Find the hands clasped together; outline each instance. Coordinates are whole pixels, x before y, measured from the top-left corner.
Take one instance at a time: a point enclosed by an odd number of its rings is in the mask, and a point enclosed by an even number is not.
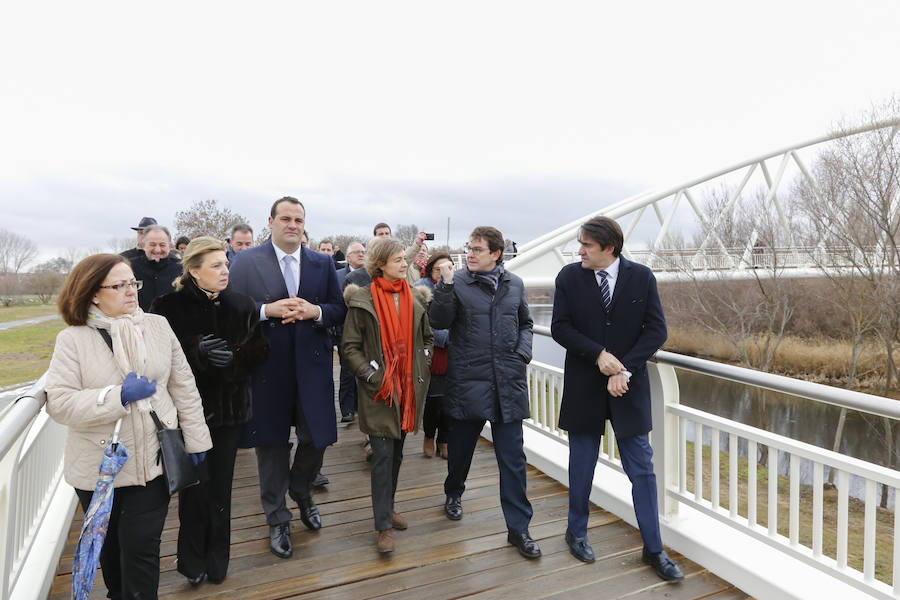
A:
[[[608,392],[614,397],[621,397],[628,389],[628,383],[629,379],[624,366],[614,355],[604,350],[598,357],[597,362],[597,366],[603,374],[609,376],[608,385]]]
[[[201,339],[198,350],[201,359],[207,362],[214,367],[223,368],[229,366],[233,361],[233,352],[227,349],[227,345],[226,341],[211,334],[209,334]]]
[[[314,320],[318,319],[321,313],[321,308],[300,297],[293,296],[265,305],[266,316],[270,318],[281,318],[284,325],[295,321],[310,320]]]

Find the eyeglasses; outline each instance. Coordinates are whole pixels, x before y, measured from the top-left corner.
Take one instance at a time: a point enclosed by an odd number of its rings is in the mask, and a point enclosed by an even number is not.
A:
[[[98,287],[106,289],[110,289],[120,293],[126,292],[128,288],[132,288],[136,290],[142,289],[143,283],[140,279],[135,281],[127,282],[121,282],[116,284],[108,285],[101,285]]]
[[[479,247],[473,247],[467,246],[463,249],[465,249],[466,254],[472,254],[479,255],[484,253],[489,252],[489,248]]]

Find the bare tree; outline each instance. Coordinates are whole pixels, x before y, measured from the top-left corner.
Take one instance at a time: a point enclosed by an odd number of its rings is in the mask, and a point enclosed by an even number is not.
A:
[[[271,230],[268,226],[264,226],[256,235],[255,244],[260,245],[268,241],[271,236]]]
[[[900,341],[900,307],[896,301],[900,285],[900,159],[900,137],[896,126],[858,135],[841,137],[818,156],[811,170],[812,178],[800,182],[795,189],[798,204],[809,223],[808,234],[809,242],[822,248],[820,269],[832,285],[836,297],[844,306],[850,321],[853,345],[848,386],[853,382],[859,357],[859,348],[865,335],[873,334],[884,346],[887,362],[882,395],[889,394],[898,375],[896,351]],[[883,443],[889,467],[895,464],[892,422],[886,418],[873,431]],[[900,101],[895,99],[866,116],[866,121],[877,122],[900,115]],[[846,411],[842,411],[834,447],[839,448],[841,431]],[[888,489],[882,488],[881,505],[886,506]]]
[[[11,306],[15,303],[15,295],[19,293],[19,275],[15,273],[0,273],[0,304],[6,307]]]
[[[26,265],[34,259],[37,255],[37,246],[33,241],[19,234],[0,228],[0,273],[9,273],[18,274],[22,269]]]
[[[137,246],[136,236],[129,236],[125,237],[111,237],[108,241],[108,245],[112,253],[119,253]]]
[[[190,238],[207,235],[223,240],[229,236],[232,228],[236,224],[249,222],[245,217],[224,207],[220,208],[215,198],[194,202],[189,209],[176,212],[174,226],[178,236],[184,235]]]
[[[728,341],[744,366],[766,372],[771,371],[777,350],[784,337],[794,311],[797,291],[785,277],[777,253],[773,252],[770,260],[755,268],[750,265],[739,265],[739,270],[747,279],[734,281],[730,276],[737,271],[728,269],[696,272],[689,263],[682,266],[682,275],[687,283],[677,287],[672,297],[676,310],[702,329]],[[714,232],[727,247],[743,247],[753,238],[765,247],[774,248],[783,243],[788,234],[765,206],[766,193],[759,191],[751,197],[738,199],[733,206],[734,216],[727,219],[709,220],[717,228]],[[716,191],[705,199],[704,205],[706,213],[713,214],[724,209],[722,202],[729,194]],[[764,390],[758,389],[759,422],[762,428],[768,428],[767,398]],[[760,445],[760,461],[765,462],[768,449]]]
[[[26,288],[27,292],[31,293],[37,296],[40,303],[44,304],[48,304],[54,295],[58,293],[64,281],[66,276],[62,273],[55,271],[42,271],[30,274],[28,278]]]
[[[392,237],[400,241],[405,245],[408,246],[413,244],[417,235],[420,230],[416,224],[398,224],[392,231]]]

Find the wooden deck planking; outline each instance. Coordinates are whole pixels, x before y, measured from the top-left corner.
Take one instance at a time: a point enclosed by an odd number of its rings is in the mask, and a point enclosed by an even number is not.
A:
[[[395,532],[396,551],[385,557],[375,551],[376,534],[373,529],[368,464],[363,460],[362,435],[354,423],[339,430],[339,442],[326,451],[323,471],[331,480],[326,489],[313,492],[324,522],[320,532],[307,532],[296,515],[292,522],[293,558],[283,560],[269,553],[268,530],[260,505],[254,452],[239,450],[233,487],[231,560],[227,579],[219,586],[207,582],[193,589],[175,569],[177,530],[177,498],[173,498],[162,536],[159,597],[177,599],[224,598],[257,599],[283,598],[353,600],[368,598],[412,599],[473,598],[553,598],[716,599],[747,598],[744,593],[699,566],[670,551],[687,575],[683,583],[664,583],[640,559],[642,542],[637,531],[610,513],[594,507],[589,523],[589,534],[598,562],[587,566],[571,556],[563,539],[567,516],[567,488],[529,466],[527,494],[535,509],[530,532],[541,545],[543,556],[534,562],[523,558],[508,543],[499,501],[497,465],[490,444],[482,439],[475,454],[463,501],[465,515],[460,522],[450,522],[443,514],[445,463],[441,458],[424,459],[421,434],[407,437],[395,507],[409,520],[409,530]],[[81,511],[79,507],[49,597],[54,600],[70,597],[72,555],[81,527]],[[102,576],[99,572],[90,598],[105,599]]]

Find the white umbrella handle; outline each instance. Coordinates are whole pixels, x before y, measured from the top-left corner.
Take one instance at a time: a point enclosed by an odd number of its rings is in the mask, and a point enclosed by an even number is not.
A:
[[[117,421],[115,425],[113,434],[111,442],[113,444],[117,444],[122,421],[121,417]]]

